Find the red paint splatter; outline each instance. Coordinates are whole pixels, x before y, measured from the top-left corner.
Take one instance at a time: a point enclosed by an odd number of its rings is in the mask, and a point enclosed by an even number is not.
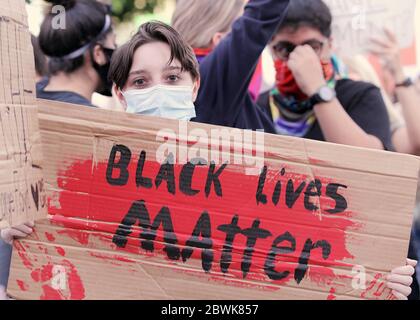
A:
[[[314,250],[311,254],[307,279],[324,286],[325,278],[334,278],[332,267],[350,267],[344,260],[353,258],[346,248],[346,230],[355,228],[356,224],[347,218],[352,215],[349,211],[341,215],[332,216],[324,212],[336,206],[334,200],[323,197],[320,202],[322,214],[309,212],[305,209],[302,195],[291,210],[284,205],[284,193],[282,194],[280,204],[276,206],[271,201],[266,205],[256,205],[255,194],[258,184],[258,176],[246,176],[241,173],[240,168],[231,166],[231,171],[225,170],[220,178],[223,190],[223,198],[216,197],[213,189],[209,197],[203,193],[208,171],[207,167],[196,167],[191,187],[201,192],[193,197],[186,196],[178,190],[175,196],[167,192],[165,182],[158,190],[154,189],[136,188],[135,177],[137,162],[132,160],[129,167],[130,177],[128,185],[121,187],[112,187],[105,181],[107,163],[94,164],[90,161],[74,163],[66,170],[59,173],[58,185],[62,190],[59,195],[59,207],[50,207],[50,214],[54,215],[53,220],[66,228],[61,234],[68,236],[84,246],[91,245],[88,231],[102,232],[106,235],[101,239],[110,245],[117,226],[115,222],[119,223],[127,213],[134,200],[145,200],[150,215],[153,220],[163,206],[169,206],[179,244],[183,245],[189,238],[200,215],[205,209],[211,216],[213,244],[216,254],[221,255],[225,234],[216,230],[219,225],[228,224],[236,213],[240,216],[239,225],[243,228],[249,228],[255,219],[261,219],[261,227],[269,230],[273,236],[257,242],[251,268],[247,279],[267,281],[264,269],[266,255],[276,237],[288,231],[296,238],[297,247],[296,252],[287,256],[277,256],[276,269],[291,272],[288,278],[274,283],[280,284],[293,280],[293,274],[305,241],[310,238],[315,242],[319,240],[327,240],[332,243],[332,251],[328,259],[324,260],[321,250]],[[303,181],[310,181],[309,176],[291,173],[292,169],[285,166],[288,171],[285,176],[281,176],[278,171],[272,170],[267,173],[267,182],[264,190],[270,199],[278,180],[281,181],[284,189],[289,179],[295,181],[296,188]],[[235,241],[230,274],[242,279],[241,264],[246,238],[239,235]],[[141,249],[139,240],[140,228],[134,228],[126,248],[118,250],[136,254],[151,255]],[[154,178],[161,167],[157,162],[146,161],[143,176]],[[163,254],[163,233],[160,229],[157,233],[155,253]],[[218,256],[214,258],[213,271],[220,272]],[[192,259],[201,259],[201,251],[195,250]],[[182,166],[176,165],[175,176],[179,177]],[[324,187],[332,179],[315,177],[324,182]]]
[[[52,271],[53,267],[54,267],[52,263],[48,263],[48,264],[41,267],[32,271],[31,274],[32,279],[36,282],[45,282],[51,279],[52,277]]]
[[[106,254],[98,252],[89,252],[90,256],[106,261],[110,261],[113,262],[118,261],[126,263],[136,263],[136,261],[132,259],[127,258],[120,255],[108,254]]]
[[[32,268],[33,266],[28,256],[25,248],[20,241],[14,241],[13,244],[15,249],[18,253],[19,257],[20,257],[22,262],[24,266],[28,268]]]
[[[41,300],[83,300],[85,297],[85,291],[83,283],[73,263],[67,260],[55,260],[53,261],[51,256],[46,256],[47,263],[36,269],[27,254],[26,249],[16,240],[14,244],[23,264],[30,272],[31,277],[35,283],[42,283],[42,294],[40,297]],[[50,287],[54,276],[54,266],[64,267],[66,271],[67,285],[67,289],[63,291]],[[37,249],[43,252],[43,248],[36,245],[31,246],[28,242],[27,248],[34,251]],[[18,282],[19,287],[22,288],[21,284]]]
[[[335,296],[336,290],[335,288],[331,288],[329,293],[329,297],[328,295],[327,300],[335,300],[338,298]]]
[[[38,249],[44,253],[46,255],[48,255],[48,251],[47,247],[42,245],[38,245]]]
[[[366,288],[361,294],[361,298],[366,299],[368,294],[369,293],[373,290],[378,282],[382,277],[384,275],[380,274],[376,274],[373,279]],[[380,285],[379,289],[381,287],[381,283]]]
[[[65,300],[64,296],[58,291],[52,288],[51,286],[47,285],[42,285],[43,293],[40,298],[42,300]]]
[[[68,273],[68,281],[70,293],[70,300],[83,300],[85,297],[85,290],[81,279],[77,271],[75,266],[69,261],[65,261],[70,270]]]
[[[48,241],[50,242],[54,242],[55,240],[55,238],[51,233],[45,232],[45,235]]]
[[[76,230],[67,229],[65,230],[58,231],[59,234],[66,235],[82,245],[88,245],[89,241],[89,234],[87,233],[83,233],[79,232]]]
[[[27,285],[24,281],[20,280],[16,280],[17,284],[19,287],[21,291],[27,291],[29,288],[28,283]]]
[[[55,247],[56,250],[59,255],[64,256],[66,255],[64,254],[66,254],[64,249],[61,247]]]
[[[44,293],[41,297],[42,300],[83,300],[85,297],[85,290],[83,284],[79,275],[75,267],[69,260],[64,260],[61,262],[61,266],[65,267],[67,276],[67,283],[68,289],[64,291],[60,289],[55,289],[48,285],[43,286]],[[53,277],[49,277],[46,281],[51,281]]]

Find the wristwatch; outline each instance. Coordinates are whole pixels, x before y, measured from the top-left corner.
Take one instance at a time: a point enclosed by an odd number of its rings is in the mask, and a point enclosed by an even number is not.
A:
[[[316,93],[310,98],[310,102],[314,105],[321,103],[325,103],[332,102],[336,97],[336,91],[332,88],[331,88],[327,85],[325,85],[320,88],[317,93]]]
[[[414,85],[414,83],[411,78],[407,78],[407,79],[400,83],[396,84],[397,89],[398,88],[402,87],[406,88],[410,87]]]

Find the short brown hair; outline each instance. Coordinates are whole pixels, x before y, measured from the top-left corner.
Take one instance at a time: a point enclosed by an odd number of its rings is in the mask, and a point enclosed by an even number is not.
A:
[[[153,21],[141,25],[137,33],[133,36],[131,40],[118,49],[113,55],[109,73],[109,79],[116,84],[117,88],[123,88],[126,84],[132,66],[134,54],[137,49],[143,45],[154,42],[163,42],[169,45],[171,52],[171,57],[168,63],[170,64],[174,59],[178,60],[181,64],[182,71],[189,71],[194,81],[200,78],[198,62],[191,46],[186,43],[178,32],[167,24],[157,21]]]

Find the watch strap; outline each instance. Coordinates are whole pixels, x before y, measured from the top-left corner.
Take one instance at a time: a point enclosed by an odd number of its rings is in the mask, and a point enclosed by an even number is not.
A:
[[[407,78],[407,79],[400,83],[396,84],[396,87],[399,88],[404,87],[406,88],[411,86],[414,85],[413,80],[412,82],[411,78]]]
[[[311,105],[315,105],[320,103],[324,103],[327,101],[324,101],[321,97],[319,93],[315,93],[310,99],[310,101]]]

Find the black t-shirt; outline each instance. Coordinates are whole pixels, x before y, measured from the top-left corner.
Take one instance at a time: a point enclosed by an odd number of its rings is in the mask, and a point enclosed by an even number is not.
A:
[[[36,84],[37,98],[48,100],[56,101],[74,104],[82,105],[90,107],[95,107],[91,102],[82,96],[76,93],[67,91],[45,91],[45,89],[49,83],[49,78],[45,78]]]
[[[346,79],[342,80],[338,80],[336,86],[337,97],[341,104],[345,110],[353,120],[357,124],[368,134],[375,136],[382,142],[386,150],[394,150],[391,139],[390,121],[386,107],[380,91],[377,87],[369,83],[354,81]],[[324,135],[318,122],[316,122],[304,138],[313,140],[326,141]],[[265,92],[258,98],[258,105],[273,118],[269,102],[269,92]]]

